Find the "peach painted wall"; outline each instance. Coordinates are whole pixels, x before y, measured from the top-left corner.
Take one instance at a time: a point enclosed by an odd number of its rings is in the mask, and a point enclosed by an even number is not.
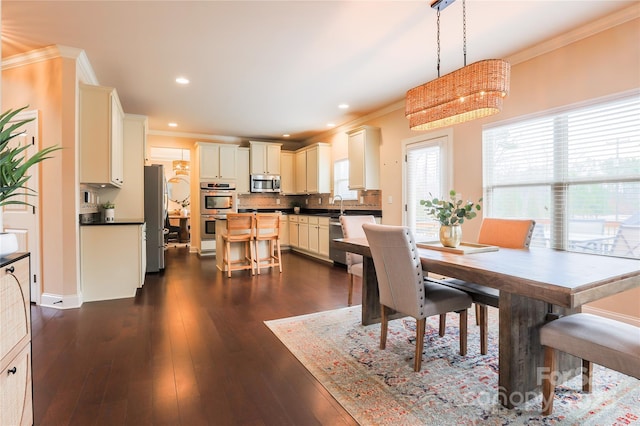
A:
[[[634,89],[640,88],[640,18],[632,20],[589,37],[525,61],[512,64],[510,96],[505,100],[504,109],[499,115],[458,125],[453,128],[453,187],[467,198],[474,199],[482,195],[482,127],[486,124],[537,113],[564,106]],[[378,117],[327,133],[309,142],[331,142],[334,159],[345,157],[347,138],[344,132],[363,124],[380,127],[382,135],[381,156],[381,171],[383,224],[402,224],[402,141],[421,134],[410,130],[404,114],[404,102],[399,102],[396,109]],[[594,309],[600,309],[613,312],[622,319],[640,322],[640,288],[589,305]],[[469,240],[476,240],[481,221],[474,220],[463,224],[463,232]],[[387,204],[388,196],[392,196],[394,204]]]
[[[56,58],[2,71],[3,90],[2,95],[2,104],[4,109],[21,107],[25,105],[40,111],[40,148],[53,145],[63,146],[63,150],[55,153],[53,157],[41,164],[40,184],[41,228],[41,243],[42,275],[40,279],[42,293],[60,296],[69,295],[75,297],[78,291],[78,240],[76,158],[76,128],[75,124],[76,108],[75,81],[76,69],[75,60]]]

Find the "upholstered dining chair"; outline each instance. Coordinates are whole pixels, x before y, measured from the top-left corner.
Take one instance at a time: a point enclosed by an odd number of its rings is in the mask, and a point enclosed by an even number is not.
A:
[[[223,262],[226,266],[228,277],[231,277],[231,271],[250,269],[253,276],[255,274],[254,269],[254,213],[228,213],[226,220],[226,233],[221,236],[224,243],[223,254]],[[244,251],[239,259],[232,259],[231,246],[236,243],[242,243]]]
[[[365,236],[362,226],[365,223],[376,223],[373,215],[352,215],[354,216],[341,215],[339,218],[343,233],[343,238],[364,238]],[[354,276],[363,277],[363,259],[361,255],[346,252],[347,271],[349,275],[348,300],[348,305],[352,306],[352,298],[353,292]]]
[[[535,226],[535,220],[515,219],[484,218],[481,227],[478,239],[478,244],[492,245],[505,248],[523,249],[529,247]],[[447,279],[435,281],[469,293],[475,302],[477,323],[480,327],[480,354],[487,354],[488,306],[498,307],[499,291],[495,289],[477,284],[455,279]],[[444,331],[446,324],[446,316],[440,315],[440,336],[444,335]]]
[[[416,344],[414,366],[414,371],[420,372],[426,322],[427,317],[453,311],[460,313],[460,355],[466,355],[467,345],[467,309],[471,306],[472,300],[465,292],[435,283],[424,282],[422,268],[415,241],[411,231],[408,227],[372,224],[362,224],[370,248],[377,276],[381,308],[381,325],[380,348],[385,350],[390,311],[392,310],[416,318]]]

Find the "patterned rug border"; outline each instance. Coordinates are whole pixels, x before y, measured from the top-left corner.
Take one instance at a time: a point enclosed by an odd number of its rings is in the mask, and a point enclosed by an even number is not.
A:
[[[596,365],[594,394],[581,393],[579,378],[574,378],[557,389],[554,416],[544,417],[540,414],[540,397],[535,398],[513,410],[503,409],[491,395],[496,394],[497,383],[497,310],[490,309],[489,356],[480,356],[477,349],[478,337],[472,310],[469,319],[469,352],[465,358],[457,354],[457,336],[457,315],[451,314],[447,324],[448,339],[437,337],[437,316],[428,321],[422,372],[414,373],[411,367],[413,355],[411,338],[397,341],[411,331],[415,332],[415,321],[411,319],[391,321],[389,325],[389,343],[385,351],[378,349],[379,324],[361,326],[361,307],[357,305],[333,310],[265,321],[263,322],[285,346],[342,406],[362,425],[498,424],[511,425],[537,424],[541,425],[562,424],[591,425],[640,424],[640,381]],[[474,377],[479,371],[482,375],[480,382],[468,387],[464,382],[441,383],[428,381],[429,374],[443,375],[448,371],[460,373],[460,366],[474,370],[468,377]],[[375,366],[381,359],[387,360],[382,372],[375,372]],[[437,392],[448,389],[458,389],[458,395]],[[354,341],[364,341],[364,348],[358,346]],[[432,345],[433,354],[426,345]],[[394,369],[386,370],[390,364]]]

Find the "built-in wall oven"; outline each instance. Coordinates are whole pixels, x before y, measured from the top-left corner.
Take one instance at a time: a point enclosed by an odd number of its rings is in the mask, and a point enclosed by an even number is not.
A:
[[[234,183],[224,182],[200,182],[200,189],[201,240],[215,240],[216,236],[215,231],[215,223],[216,219],[225,219],[227,213],[237,212],[236,188]]]

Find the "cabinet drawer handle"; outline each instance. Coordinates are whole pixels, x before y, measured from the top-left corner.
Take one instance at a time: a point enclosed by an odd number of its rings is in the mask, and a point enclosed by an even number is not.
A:
[[[4,270],[8,273],[9,273],[13,274],[15,271],[14,265],[9,267]]]
[[[15,366],[7,371],[9,375],[10,374],[16,374],[17,370],[17,369]]]

